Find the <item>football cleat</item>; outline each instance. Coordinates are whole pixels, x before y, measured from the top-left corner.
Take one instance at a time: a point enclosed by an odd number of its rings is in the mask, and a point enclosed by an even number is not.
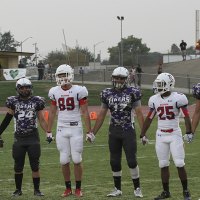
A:
[[[142,198],[143,196],[142,192],[140,188],[136,188],[138,189],[134,190],[134,193],[135,197],[139,197]]]
[[[76,189],[75,192],[75,196],[78,197],[82,197],[83,195],[82,191],[80,190],[82,189]]]
[[[114,197],[121,196],[122,195],[122,191],[120,190],[119,190],[115,187],[113,191],[106,196],[109,197]]]
[[[14,191],[12,195],[13,196],[15,197],[20,196],[22,195],[22,191],[17,189],[17,190]]]
[[[172,197],[171,196],[170,192],[164,191],[157,197],[153,199],[156,200],[160,200],[168,198]]]
[[[38,189],[39,190],[34,190],[34,195],[37,196],[44,196],[44,194]]]
[[[71,188],[67,188],[61,196],[64,197],[66,197],[72,195],[72,191]]]
[[[192,199],[189,191],[188,190],[184,190],[183,192],[184,200],[191,200]]]

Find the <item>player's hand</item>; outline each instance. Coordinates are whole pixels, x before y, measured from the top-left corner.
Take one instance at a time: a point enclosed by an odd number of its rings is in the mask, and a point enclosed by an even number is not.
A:
[[[147,137],[145,136],[140,136],[141,141],[143,145],[145,145],[149,143],[149,141]]]
[[[88,132],[86,135],[86,142],[89,141],[90,143],[94,143],[95,139],[95,134],[94,136],[93,132]]]
[[[187,143],[191,143],[192,142],[194,138],[194,134],[190,132],[187,132],[183,137],[183,138]]]
[[[0,135],[0,148],[3,148],[3,144],[4,142],[2,138],[1,137]]]
[[[46,140],[49,144],[53,141],[54,141],[54,138],[51,132],[47,132],[46,135],[47,135]]]

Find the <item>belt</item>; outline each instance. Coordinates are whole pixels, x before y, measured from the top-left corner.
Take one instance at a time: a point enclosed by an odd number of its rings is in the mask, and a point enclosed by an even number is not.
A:
[[[175,130],[171,129],[161,129],[160,131],[162,132],[171,133]]]

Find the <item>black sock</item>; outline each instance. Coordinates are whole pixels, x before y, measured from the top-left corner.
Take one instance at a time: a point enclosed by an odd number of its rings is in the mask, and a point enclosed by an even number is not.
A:
[[[187,179],[185,180],[181,180],[182,185],[183,189],[183,190],[187,190],[188,188],[187,189],[188,185]]]
[[[121,176],[113,176],[114,182],[115,187],[119,190],[121,190]]]
[[[140,188],[140,182],[139,178],[135,179],[132,179],[135,191],[137,188]]]
[[[38,178],[33,178],[34,190],[39,190],[40,182],[40,177],[36,177]]]
[[[67,189],[71,189],[71,181],[65,181],[65,185]]]
[[[76,181],[76,189],[80,189],[81,187],[81,181]]]
[[[22,185],[23,173],[21,174],[15,174],[15,181],[16,189],[21,191]]]
[[[169,183],[162,183],[163,187],[163,190],[167,192],[169,192]]]

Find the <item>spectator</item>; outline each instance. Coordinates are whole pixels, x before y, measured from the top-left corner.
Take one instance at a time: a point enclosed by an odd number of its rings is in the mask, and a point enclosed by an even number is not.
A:
[[[81,67],[80,66],[79,73],[80,74],[84,74],[84,69]]]
[[[43,116],[43,110],[45,106],[44,99],[38,96],[32,96],[32,85],[31,81],[26,78],[20,78],[16,83],[16,90],[18,94],[17,96],[12,96],[7,98],[6,103],[7,109],[7,113],[5,117],[0,126],[0,136],[10,123],[13,117],[14,117],[15,122],[14,143],[12,147],[12,154],[14,161],[15,181],[16,189],[11,196],[17,197],[22,195],[22,186],[23,172],[25,160],[26,152],[28,155],[30,164],[32,172],[32,177],[34,188],[34,196],[45,196],[39,189],[40,183],[39,160],[41,154],[41,150],[37,121],[37,117],[42,128],[46,133],[47,129],[47,124]],[[3,143],[1,138],[0,142]]]
[[[136,86],[135,76],[136,72],[136,70],[134,66],[132,66],[131,70],[130,68],[129,77],[129,81],[130,85],[132,85]]]
[[[137,83],[140,88],[141,84],[141,79],[143,71],[140,64],[138,64],[136,69],[136,73],[138,78],[138,83]]]
[[[158,66],[157,73],[157,74],[161,74],[163,70],[163,66],[161,62]]]
[[[25,68],[25,66],[22,61],[21,59],[18,65],[18,68]]]
[[[45,65],[44,65],[42,61],[39,61],[38,66],[37,64],[38,70],[38,80],[42,80],[44,76]]]
[[[183,39],[182,42],[181,41],[180,46],[182,54],[183,61],[187,60],[186,59],[186,50],[187,44]]]

